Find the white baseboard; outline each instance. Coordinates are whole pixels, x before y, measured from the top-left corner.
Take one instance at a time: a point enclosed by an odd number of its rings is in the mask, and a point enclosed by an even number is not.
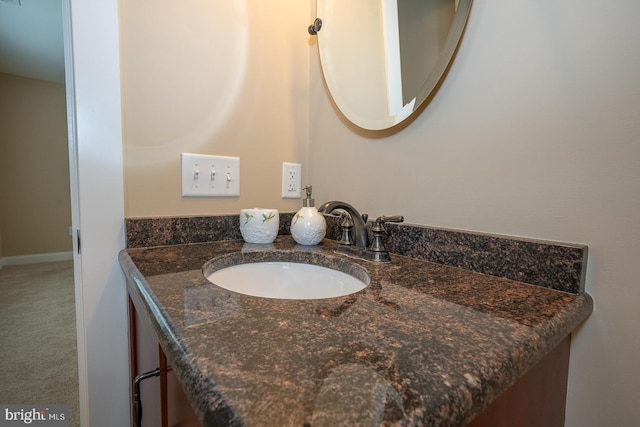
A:
[[[41,263],[73,260],[73,255],[71,251],[65,252],[50,253],[16,256],[0,257],[0,268],[11,265],[17,265]]]

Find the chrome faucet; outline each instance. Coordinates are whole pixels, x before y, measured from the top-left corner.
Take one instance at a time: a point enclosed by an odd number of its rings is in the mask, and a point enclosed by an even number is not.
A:
[[[356,247],[366,249],[369,245],[369,238],[366,227],[367,214],[362,215],[352,206],[344,202],[336,201],[330,201],[321,205],[318,209],[319,212],[329,214],[338,209],[344,210],[350,215],[354,225],[354,242]]]

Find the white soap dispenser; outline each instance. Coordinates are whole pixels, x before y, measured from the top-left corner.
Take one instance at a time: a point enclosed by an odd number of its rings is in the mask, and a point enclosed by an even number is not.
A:
[[[307,197],[303,199],[303,207],[293,216],[290,229],[292,236],[297,243],[303,245],[316,245],[324,238],[326,231],[326,224],[324,216],[318,212],[314,204],[314,199],[311,198],[312,190],[312,185],[309,185],[304,188]]]

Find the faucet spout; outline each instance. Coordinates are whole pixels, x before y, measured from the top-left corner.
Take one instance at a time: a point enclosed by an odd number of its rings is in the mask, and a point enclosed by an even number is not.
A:
[[[369,245],[369,237],[366,228],[366,223],[361,214],[352,206],[344,202],[338,201],[330,201],[321,205],[318,209],[319,212],[329,214],[333,212],[334,210],[339,209],[346,211],[351,217],[354,224],[354,232],[355,246],[363,248],[367,248]]]

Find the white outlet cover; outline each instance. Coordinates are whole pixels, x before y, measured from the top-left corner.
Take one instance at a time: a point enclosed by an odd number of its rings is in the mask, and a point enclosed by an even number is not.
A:
[[[240,158],[236,157],[218,156],[186,153],[182,153],[181,157],[182,169],[182,197],[238,197],[240,194]]]
[[[301,172],[302,164],[283,162],[282,167],[282,198],[301,198]]]

